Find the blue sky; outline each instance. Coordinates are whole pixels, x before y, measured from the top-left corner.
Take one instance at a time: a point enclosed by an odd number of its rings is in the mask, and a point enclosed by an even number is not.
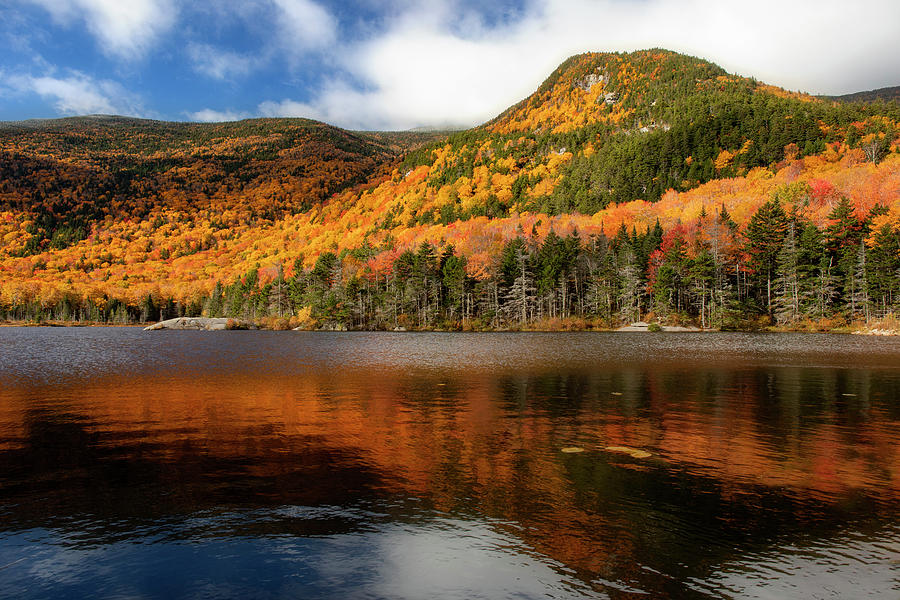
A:
[[[900,84],[900,3],[896,0],[755,0],[502,0],[494,3],[471,0],[205,0],[0,0],[0,121],[101,113],[174,120],[214,121],[264,116],[304,116],[355,129],[404,129],[422,126],[469,126],[486,121],[530,93],[566,57],[579,52],[664,47],[708,58],[731,71],[795,90],[835,94]]]

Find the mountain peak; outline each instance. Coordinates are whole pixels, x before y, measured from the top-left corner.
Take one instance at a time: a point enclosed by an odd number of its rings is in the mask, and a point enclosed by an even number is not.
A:
[[[561,64],[541,85],[534,94],[509,109],[487,125],[494,133],[531,132],[545,132],[564,133],[586,126],[600,123],[618,125],[636,114],[637,109],[659,108],[648,112],[660,114],[663,108],[659,101],[692,94],[699,89],[728,84],[752,85],[750,80],[730,76],[719,66],[698,58],[662,49],[655,48],[627,53],[588,53],[572,56]]]

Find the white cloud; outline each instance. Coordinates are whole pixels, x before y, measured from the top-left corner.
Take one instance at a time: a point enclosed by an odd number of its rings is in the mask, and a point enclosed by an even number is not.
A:
[[[883,80],[887,73],[900,73],[900,53],[896,52],[897,25],[900,21],[900,3],[895,0],[861,0],[851,8],[842,0],[758,0],[752,4],[715,0],[644,0],[636,3],[619,0],[532,0],[520,17],[491,25],[455,0],[430,0],[412,4],[386,20],[383,28],[366,39],[348,45],[335,53],[335,60],[349,76],[332,78],[309,100],[300,103],[290,99],[260,104],[262,114],[308,116],[352,128],[399,128],[455,122],[472,125],[486,121],[529,94],[566,56],[585,51],[614,51],[661,47],[705,57],[732,71],[784,87],[818,93],[841,93],[900,83]]]
[[[238,21],[249,30],[262,37],[262,43],[252,54],[238,53],[222,48],[199,42],[188,44],[187,53],[195,71],[217,80],[231,80],[270,64],[273,58],[281,57],[288,66],[291,73],[295,73],[302,60],[314,54],[317,59],[328,58],[329,54],[322,52],[333,49],[338,39],[338,21],[325,7],[312,0],[221,0],[211,5],[202,5],[193,9],[196,14],[211,16],[221,24]]]
[[[337,22],[330,12],[312,0],[272,0],[277,12],[277,21],[281,31],[282,43],[290,50],[300,53],[313,49],[326,47],[335,41],[337,34]]]
[[[323,115],[319,112],[319,108],[310,104],[286,99],[280,102],[272,101],[266,101],[260,104],[258,108],[260,115],[264,117],[303,117],[315,119],[321,119]]]
[[[218,111],[211,109],[204,109],[196,112],[187,113],[188,118],[192,121],[212,123],[210,122],[223,122],[243,120],[252,117],[249,113],[238,111]]]
[[[46,76],[39,77],[16,75],[7,78],[7,84],[14,91],[20,93],[34,93],[52,102],[56,110],[63,115],[111,114],[116,115],[143,116],[144,112],[140,100],[117,83],[109,80],[96,80],[80,72],[74,72],[67,77],[61,78]]]
[[[133,59],[141,57],[161,34],[170,29],[175,22],[177,12],[174,0],[24,0],[31,3],[39,5],[46,9],[56,21],[67,25],[83,20],[91,33],[99,41],[105,52],[122,58]]]
[[[250,57],[244,56],[205,44],[193,43],[188,46],[188,55],[193,64],[194,70],[208,77],[219,80],[225,80],[245,75],[251,71],[257,65],[257,60]]]

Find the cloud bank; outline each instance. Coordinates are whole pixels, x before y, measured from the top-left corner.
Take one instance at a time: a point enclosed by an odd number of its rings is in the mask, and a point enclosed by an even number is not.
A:
[[[18,93],[34,93],[51,102],[60,115],[77,115],[100,114],[132,116],[138,117],[146,115],[140,99],[115,82],[107,80],[96,80],[83,73],[73,72],[68,77],[34,76],[12,76],[6,79],[8,87]]]
[[[188,118],[192,121],[201,122],[222,122],[237,121],[253,117],[250,113],[239,111],[220,111],[209,109],[205,109],[191,113],[186,113]]]

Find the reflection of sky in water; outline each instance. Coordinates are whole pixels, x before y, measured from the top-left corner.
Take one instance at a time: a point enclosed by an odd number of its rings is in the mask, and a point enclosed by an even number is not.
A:
[[[33,530],[0,539],[0,596],[7,598],[69,598],[92,597],[119,598],[390,598],[394,599],[455,598],[609,598],[607,594],[646,595],[636,584],[597,579],[592,590],[561,564],[524,551],[520,540],[499,530],[510,525],[435,517],[415,523],[370,523],[359,532],[318,537],[210,537],[191,542],[175,542],[135,536],[134,541],[94,546],[81,539],[74,546],[64,532]],[[742,557],[740,561],[725,563],[707,578],[684,581],[685,588],[701,597],[772,600],[834,598],[896,599],[899,591],[900,529],[893,528],[871,537],[852,533],[806,546],[789,545]],[[215,517],[192,517],[183,529],[214,531],[225,521],[258,520],[260,512]],[[287,508],[274,511],[271,517],[330,518],[330,509]],[[378,514],[359,512],[354,518],[377,520]]]
[[[756,554],[746,555],[739,560],[721,565],[717,573],[702,581],[698,580],[687,582],[690,588],[716,596],[760,600],[810,600],[824,598],[859,598],[893,600],[900,598],[900,527],[895,527],[873,537],[851,533],[828,540],[815,542],[808,545],[788,544]]]
[[[51,597],[58,598],[98,597],[115,598],[387,598],[406,599],[443,598],[607,598],[601,591],[589,589],[558,563],[523,551],[520,541],[487,523],[445,518],[434,518],[417,523],[384,523],[356,533],[315,537],[276,536],[251,538],[208,538],[192,542],[162,542],[136,537],[132,542],[93,546],[82,542],[74,546],[59,531],[31,530],[0,540],[0,561],[5,564],[27,557],[0,570],[0,596],[7,598]],[[196,517],[187,529],[202,527],[207,519]],[[202,528],[214,531],[219,525],[214,519]],[[259,513],[245,516],[257,520]],[[233,521],[243,517],[231,515]]]

